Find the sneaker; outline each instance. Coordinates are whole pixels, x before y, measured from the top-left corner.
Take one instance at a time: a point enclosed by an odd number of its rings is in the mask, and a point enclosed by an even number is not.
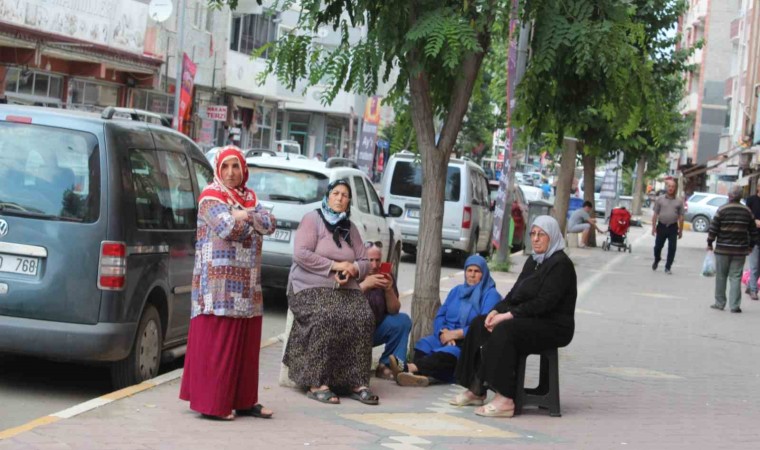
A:
[[[672,275],[672,273],[671,269],[667,268],[665,268],[664,272],[669,275]]]
[[[654,261],[652,265],[652,270],[655,271],[656,271],[659,263],[659,261]]]
[[[740,307],[735,307],[737,308],[732,308],[730,311],[733,313],[742,313],[742,311]]]
[[[758,296],[757,292],[750,292],[749,295],[750,299],[753,300],[757,301],[759,299]]]
[[[723,309],[724,311],[724,307],[718,306],[720,305],[713,304],[709,306],[711,307],[710,308],[722,311]]]
[[[751,292],[749,286],[745,289],[745,294],[751,294]]]

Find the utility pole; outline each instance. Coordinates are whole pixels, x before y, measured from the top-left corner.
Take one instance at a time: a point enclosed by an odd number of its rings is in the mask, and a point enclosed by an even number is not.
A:
[[[179,127],[179,113],[182,77],[183,66],[184,60],[183,56],[185,20],[185,0],[178,0],[178,26],[177,53],[175,79],[175,91],[174,116],[175,123],[178,129]]]
[[[506,262],[510,256],[509,235],[509,224],[511,219],[512,197],[511,193],[515,184],[514,176],[515,170],[515,161],[514,152],[512,148],[514,144],[511,145],[509,154],[504,155],[506,166],[509,157],[509,173],[501,176],[507,176],[506,196],[502,218],[501,233],[499,241],[500,245],[496,257],[496,263]],[[522,78],[526,69],[527,63],[530,32],[530,25],[526,23],[521,23],[517,52],[517,57],[514,86],[516,87]],[[516,141],[516,136],[513,136],[512,142]],[[514,102],[514,98],[510,98],[510,103]],[[512,105],[507,105],[508,109]],[[526,223],[526,227],[530,225]]]

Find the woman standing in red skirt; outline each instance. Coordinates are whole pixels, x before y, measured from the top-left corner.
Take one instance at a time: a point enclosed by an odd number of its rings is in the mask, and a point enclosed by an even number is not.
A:
[[[190,408],[208,418],[232,421],[236,415],[270,418],[273,413],[258,403],[258,371],[263,305],[260,276],[262,236],[275,232],[275,217],[257,203],[256,194],[244,186],[249,176],[243,153],[234,145],[219,150],[215,159],[215,179],[202,192],[199,199],[196,251],[192,285],[192,308],[187,350],[180,394],[181,399],[190,401]]]

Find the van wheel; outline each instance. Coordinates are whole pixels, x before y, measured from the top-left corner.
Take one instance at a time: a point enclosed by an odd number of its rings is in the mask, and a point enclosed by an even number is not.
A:
[[[392,275],[395,280],[398,280],[398,274],[400,262],[401,254],[401,249],[399,245],[397,245],[393,254],[390,261],[392,265]]]
[[[129,356],[123,360],[114,362],[111,367],[111,375],[113,387],[119,389],[136,384],[154,377],[158,374],[163,343],[162,327],[159,313],[153,305],[148,304],[145,308],[138,326],[137,335]]]

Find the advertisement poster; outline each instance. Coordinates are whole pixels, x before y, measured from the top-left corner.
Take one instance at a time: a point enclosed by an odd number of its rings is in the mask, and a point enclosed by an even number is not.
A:
[[[183,60],[182,79],[180,96],[179,115],[177,119],[177,130],[183,131],[184,122],[189,114],[192,104],[192,92],[195,74],[196,72],[196,64],[192,62],[186,53],[183,53]]]
[[[372,175],[371,171],[374,160],[376,144],[376,137],[378,128],[377,125],[365,122],[362,129],[357,155],[357,164],[361,170],[371,177]]]

